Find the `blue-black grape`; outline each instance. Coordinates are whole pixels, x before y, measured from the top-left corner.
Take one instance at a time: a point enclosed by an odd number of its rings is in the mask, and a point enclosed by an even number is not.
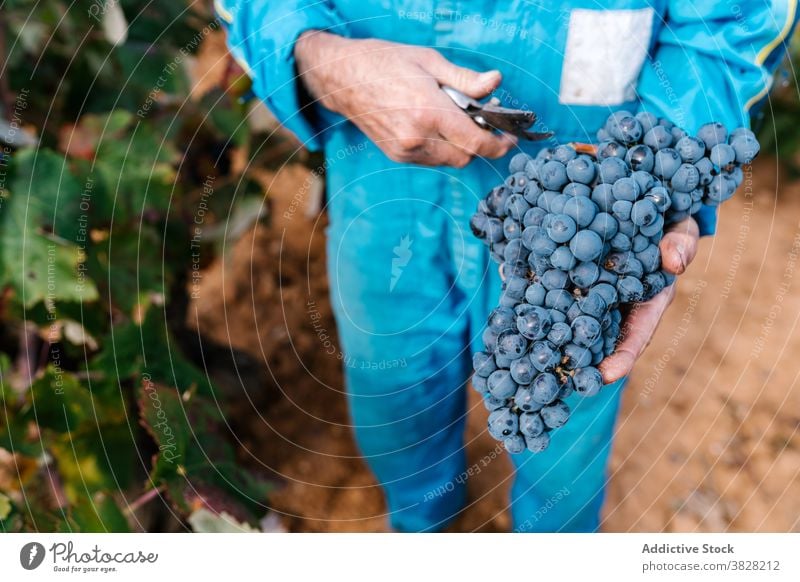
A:
[[[575,220],[566,214],[555,214],[549,225],[547,228],[547,233],[551,240],[557,243],[564,243],[569,241],[574,236],[577,231],[577,226]]]
[[[630,238],[634,237],[638,232],[638,228],[630,219],[624,220],[618,220],[618,225],[619,231],[626,235]],[[626,201],[619,201],[629,204],[631,204]],[[631,210],[632,210],[632,205],[630,206]]]
[[[511,376],[509,371],[506,369],[499,369],[490,374],[487,381],[487,386],[490,393],[497,398],[510,398],[516,391],[518,386]]]
[[[593,285],[598,279],[600,275],[600,268],[596,263],[589,261],[584,261],[576,265],[569,273],[569,278],[576,287],[581,288],[587,288]]]
[[[588,185],[581,183],[575,182],[571,182],[564,187],[562,191],[563,194],[568,197],[581,196],[590,196],[592,189]]]
[[[651,273],[659,268],[661,263],[660,251],[658,246],[654,244],[651,244],[639,252],[635,253],[635,255],[642,265],[645,273]]]
[[[535,305],[529,312],[516,318],[516,328],[522,336],[530,340],[538,340],[544,338],[549,331],[552,324],[550,314],[546,309]]]
[[[620,301],[624,303],[639,302],[643,296],[644,289],[640,280],[633,276],[622,276],[617,283],[617,290],[619,294]]]
[[[684,162],[691,163],[693,164],[705,156],[705,145],[703,141],[696,137],[691,136],[687,136],[682,138],[675,144],[675,148]]]
[[[569,308],[574,302],[574,297],[567,291],[563,289],[553,289],[555,290],[548,291],[545,300],[545,307],[566,313]]]
[[[507,240],[516,239],[521,237],[522,229],[520,223],[509,217],[507,217],[503,222],[503,231],[504,235]]]
[[[503,399],[498,399],[494,397],[489,394],[485,394],[483,400],[484,405],[487,410],[491,412],[503,408],[507,408],[507,400]]]
[[[692,163],[683,163],[672,176],[670,182],[673,189],[678,192],[690,192],[698,187],[700,180],[700,174],[697,168]]]
[[[549,213],[562,214],[564,206],[569,198],[569,197],[561,193],[551,199],[549,206]]]
[[[677,151],[671,148],[664,148],[655,153],[655,160],[653,172],[655,176],[664,180],[669,180],[678,170],[682,163],[681,158]]]
[[[519,432],[526,438],[533,438],[542,434],[545,427],[542,418],[538,413],[534,412],[535,413],[524,413],[519,416]]]
[[[541,275],[540,282],[548,291],[555,289],[566,289],[569,284],[569,279],[567,273],[558,269],[551,269],[546,271]]]
[[[505,408],[501,408],[490,413],[488,421],[488,429],[491,435],[498,440],[502,440],[517,433],[519,425],[518,416],[509,409]]]
[[[615,200],[620,201],[620,200],[634,202],[638,197],[640,193],[638,184],[634,178],[630,177],[622,177],[613,184],[612,190]]]
[[[544,405],[551,403],[557,396],[559,391],[559,386],[555,376],[549,372],[544,372],[537,375],[534,379],[531,385],[534,400]]]
[[[672,144],[672,136],[670,131],[663,126],[657,125],[645,134],[643,140],[645,145],[649,146],[652,150],[656,151],[668,147]]]
[[[577,157],[577,153],[573,147],[566,145],[559,145],[553,150],[552,159],[556,160],[566,165],[570,161]]]
[[[532,206],[536,204],[540,196],[543,192],[543,190],[539,184],[539,183],[531,179],[524,189],[523,194],[524,199]]]
[[[580,155],[567,162],[566,169],[568,178],[574,182],[582,184],[591,184],[595,178],[596,170],[594,161],[589,157],[585,155]]]
[[[616,304],[618,296],[615,286],[607,283],[599,283],[593,287],[590,293],[596,293],[602,297],[608,307]]]
[[[602,376],[596,368],[589,366],[576,369],[573,377],[573,381],[576,392],[582,396],[587,397],[596,395],[600,390],[603,384]]]
[[[719,174],[713,178],[708,187],[708,203],[715,205],[725,201],[731,197],[735,191],[736,186],[732,178],[725,174]]]
[[[650,200],[645,198],[634,203],[630,213],[630,220],[639,227],[651,224],[655,221],[660,214],[654,203]]]
[[[624,144],[633,144],[641,140],[643,133],[643,129],[641,123],[633,115],[628,115],[616,117],[606,128],[612,138]]]
[[[534,367],[541,372],[549,370],[558,364],[560,360],[560,354],[553,345],[546,341],[536,341],[531,347],[530,358]]]
[[[474,389],[479,393],[488,393],[488,386],[487,377],[479,375],[476,370],[471,379],[471,382]]]
[[[710,161],[716,166],[721,168],[725,168],[733,164],[736,158],[736,153],[732,146],[725,143],[721,143],[714,146],[711,150],[709,156]]]
[[[610,242],[611,250],[620,251],[625,251],[631,249],[631,240],[628,236],[623,233],[619,232],[613,236]]]
[[[506,215],[517,221],[521,221],[526,213],[531,207],[530,205],[521,194],[513,194],[506,199],[505,207]]]
[[[645,173],[650,173],[653,169],[655,159],[652,151],[647,145],[641,144],[633,147],[626,154],[625,160],[633,171],[641,171]]]
[[[587,227],[595,217],[597,213],[597,207],[593,201],[588,197],[582,196],[570,198],[566,201],[562,210],[563,214],[568,216],[574,220],[578,227],[583,228]]]
[[[659,186],[655,186],[645,194],[645,198],[651,200],[656,206],[659,212],[664,212],[670,207],[671,199],[666,188]]]
[[[683,211],[689,209],[692,203],[692,199],[690,194],[683,192],[673,192],[671,202],[671,209],[678,212]]]
[[[612,140],[607,141],[604,141],[599,144],[597,150],[597,158],[602,161],[608,158],[615,158],[624,159],[628,148],[617,142]]]
[[[631,176],[636,182],[639,188],[639,193],[645,193],[649,191],[657,185],[656,178],[648,171],[640,171],[642,170],[632,172]]]
[[[580,347],[588,348],[599,338],[602,330],[599,322],[593,317],[586,315],[580,315],[573,321],[571,326],[573,335],[573,342]]]
[[[617,200],[612,206],[612,212],[615,217],[620,221],[626,221],[630,219],[630,215],[633,207],[633,202],[626,200]],[[620,226],[618,221],[618,230]]]
[[[524,385],[519,387],[513,398],[514,404],[521,412],[538,412],[544,405],[534,400],[532,389],[529,385]]]
[[[760,150],[760,145],[752,132],[746,129],[747,133],[732,134],[730,145],[733,149],[735,153],[735,162],[738,164],[749,164],[758,154]]]
[[[588,229],[597,233],[603,241],[610,241],[618,231],[618,222],[611,214],[604,212],[598,212],[595,216],[591,223],[588,225]]]
[[[641,111],[634,116],[640,121],[644,134],[658,124],[658,118],[653,114],[649,112],[645,111]]]
[[[528,343],[524,337],[514,329],[508,329],[498,333],[497,344],[497,353],[501,356],[511,359],[515,359],[520,357],[527,351]]]
[[[509,453],[513,454],[517,454],[521,453],[526,450],[527,446],[525,439],[521,434],[515,434],[510,436],[503,440],[504,447]]]
[[[578,300],[579,307],[583,313],[598,319],[603,317],[607,312],[608,304],[605,300],[602,295],[591,289],[587,295]]]
[[[540,180],[543,186],[548,190],[557,191],[561,189],[568,181],[565,164],[552,159],[544,164],[540,172]]]
[[[481,377],[487,377],[497,369],[493,355],[487,352],[476,352],[473,356],[472,361],[475,374]]]
[[[549,447],[550,441],[550,436],[548,432],[544,432],[534,438],[525,437],[525,439],[527,450],[533,453],[540,453],[544,451]]]
[[[516,315],[512,309],[507,307],[496,307],[490,314],[488,320],[488,327],[498,334],[507,329],[512,329],[515,323]]]
[[[559,246],[550,257],[550,261],[554,268],[564,271],[568,271],[574,267],[577,264],[577,260],[567,246]]]
[[[536,371],[528,355],[526,354],[519,358],[512,361],[509,369],[511,377],[517,384],[526,385],[531,383],[536,373]]]
[[[600,163],[598,171],[601,183],[613,184],[618,180],[629,175],[630,169],[623,159],[615,157],[610,157],[605,159]]]
[[[539,415],[541,416],[543,423],[547,428],[554,429],[561,427],[567,422],[570,416],[570,409],[567,404],[560,400],[556,400],[555,402],[544,407],[539,411]]]
[[[603,242],[598,234],[590,230],[582,230],[575,234],[569,242],[570,250],[578,261],[592,261],[598,258],[603,249]]]
[[[590,196],[593,202],[595,202],[600,210],[604,212],[609,212],[615,200],[613,193],[613,184],[601,183],[594,187]]]
[[[521,261],[526,262],[530,253],[530,252],[523,244],[522,240],[519,238],[513,238],[508,241],[503,251],[504,260],[506,264],[515,263]]]
[[[653,223],[646,225],[642,225],[639,229],[641,233],[649,237],[655,236],[663,231],[664,226],[665,222],[663,215],[659,215]]]
[[[548,341],[555,346],[559,347],[571,341],[572,337],[571,326],[563,322],[553,324],[547,336]]]
[[[544,305],[544,302],[547,291],[544,286],[538,283],[534,283],[529,285],[525,293],[525,299],[530,305],[540,306]]]
[[[702,125],[698,131],[697,136],[704,144],[707,150],[711,150],[716,145],[726,142],[727,136],[727,129],[720,123],[716,122],[713,122]]]
[[[531,157],[525,153],[519,153],[514,155],[511,159],[509,163],[509,171],[511,174],[515,174],[519,172],[523,172],[527,163],[531,161]]]

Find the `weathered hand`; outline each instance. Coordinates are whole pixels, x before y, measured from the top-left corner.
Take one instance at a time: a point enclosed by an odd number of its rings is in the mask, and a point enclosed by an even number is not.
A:
[[[515,137],[495,134],[480,128],[440,90],[440,85],[449,85],[474,98],[484,97],[497,87],[501,79],[499,71],[480,73],[454,65],[433,49],[369,39],[353,40],[322,32],[311,31],[303,34],[298,40],[295,49],[298,71],[310,95],[325,107],[348,118],[366,134],[391,160],[433,166],[445,165],[463,168],[475,156],[497,158],[506,154],[516,143]]]
[[[605,383],[611,383],[629,374],[637,360],[649,344],[658,326],[663,315],[675,296],[675,284],[665,289],[651,300],[634,306],[623,321],[621,340],[613,354],[603,360],[599,367]],[[699,228],[695,220],[691,217],[669,227],[660,244],[663,269],[677,275],[682,274],[698,252]]]

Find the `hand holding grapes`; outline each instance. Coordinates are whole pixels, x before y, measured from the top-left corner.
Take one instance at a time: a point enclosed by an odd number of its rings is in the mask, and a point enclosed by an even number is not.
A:
[[[644,350],[675,293],[674,282],[696,255],[700,228],[694,216],[729,199],[744,179],[743,166],[751,163],[761,148],[751,129],[738,128],[730,132],[717,121],[703,124],[694,137],[665,119],[645,112],[615,111],[597,133],[598,146],[579,145],[583,153],[569,144],[543,149],[533,158],[521,152],[509,161],[509,176],[482,199],[470,222],[472,232],[486,244],[504,279],[499,305],[490,314],[482,338],[485,350],[474,354],[472,387],[481,394],[489,413],[487,429],[510,453],[541,452],[549,447],[551,433],[569,421],[571,396],[594,397],[607,385],[624,377]]]
[[[664,289],[652,299],[644,303],[634,304],[625,319],[622,327],[621,340],[614,353],[605,359],[599,366],[604,382],[608,384],[625,376],[631,372],[637,360],[649,344],[663,316],[675,295],[675,283]],[[675,275],[682,274],[694,258],[697,252],[699,237],[699,228],[695,220],[690,217],[668,227],[660,244],[662,267],[667,271]]]
[[[295,48],[298,70],[309,93],[325,107],[346,117],[356,125],[393,161],[431,166],[445,165],[463,168],[475,156],[499,159],[517,143],[514,137],[485,131],[472,122],[441,89],[439,85],[449,85],[474,98],[485,97],[499,85],[502,77],[498,71],[480,73],[454,65],[433,49],[369,39],[353,40],[322,32],[312,31],[302,35]]]

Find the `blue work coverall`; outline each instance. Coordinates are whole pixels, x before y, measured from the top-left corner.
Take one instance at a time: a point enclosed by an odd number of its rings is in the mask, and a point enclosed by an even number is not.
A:
[[[348,400],[358,446],[385,490],[392,527],[401,531],[440,531],[465,505],[467,480],[464,431],[471,352],[480,349],[486,316],[499,300],[499,277],[484,248],[469,232],[468,221],[479,199],[506,176],[507,162],[476,159],[464,169],[422,167],[390,161],[355,125],[317,106],[303,107],[293,54],[295,39],[307,29],[324,30],[350,38],[371,38],[436,48],[455,64],[481,71],[498,69],[504,77],[497,95],[507,106],[531,108],[539,115],[538,131],[553,130],[558,142],[589,141],[612,110],[648,110],[692,132],[713,119],[731,128],[749,124],[749,112],[766,98],[797,15],[796,0],[617,0],[548,2],[531,0],[217,0],[216,9],[228,28],[231,50],[252,76],[254,92],[309,150],[325,150],[329,218],[328,256],[331,294],[343,351]],[[516,470],[511,495],[511,510],[516,531],[595,531],[599,526],[608,461],[622,385],[619,381],[594,398],[570,397],[573,416],[544,453],[512,455]],[[712,208],[704,208],[697,217],[703,234],[714,233],[716,217]],[[532,154],[540,146],[520,144]]]

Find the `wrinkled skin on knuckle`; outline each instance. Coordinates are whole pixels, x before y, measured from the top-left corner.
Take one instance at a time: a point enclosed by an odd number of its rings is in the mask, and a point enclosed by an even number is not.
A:
[[[470,155],[479,155],[480,151],[486,149],[484,146],[484,140],[483,136],[479,135],[469,135],[464,141],[462,146],[465,152]]]
[[[413,106],[405,115],[408,122],[408,133],[415,134],[424,134],[424,132],[436,123],[430,111],[421,106]]]
[[[435,49],[428,47],[416,47],[413,51],[413,56],[422,64],[437,59],[440,55]]]
[[[412,156],[419,153],[425,147],[425,139],[419,136],[404,136],[397,139],[397,146],[402,154]]]
[[[392,147],[384,150],[387,156],[391,160],[398,163],[410,163],[413,161],[411,155],[400,148]]]
[[[451,163],[451,165],[456,168],[461,169],[465,167],[470,163],[472,159],[469,155],[464,154],[462,155],[457,155]]]

